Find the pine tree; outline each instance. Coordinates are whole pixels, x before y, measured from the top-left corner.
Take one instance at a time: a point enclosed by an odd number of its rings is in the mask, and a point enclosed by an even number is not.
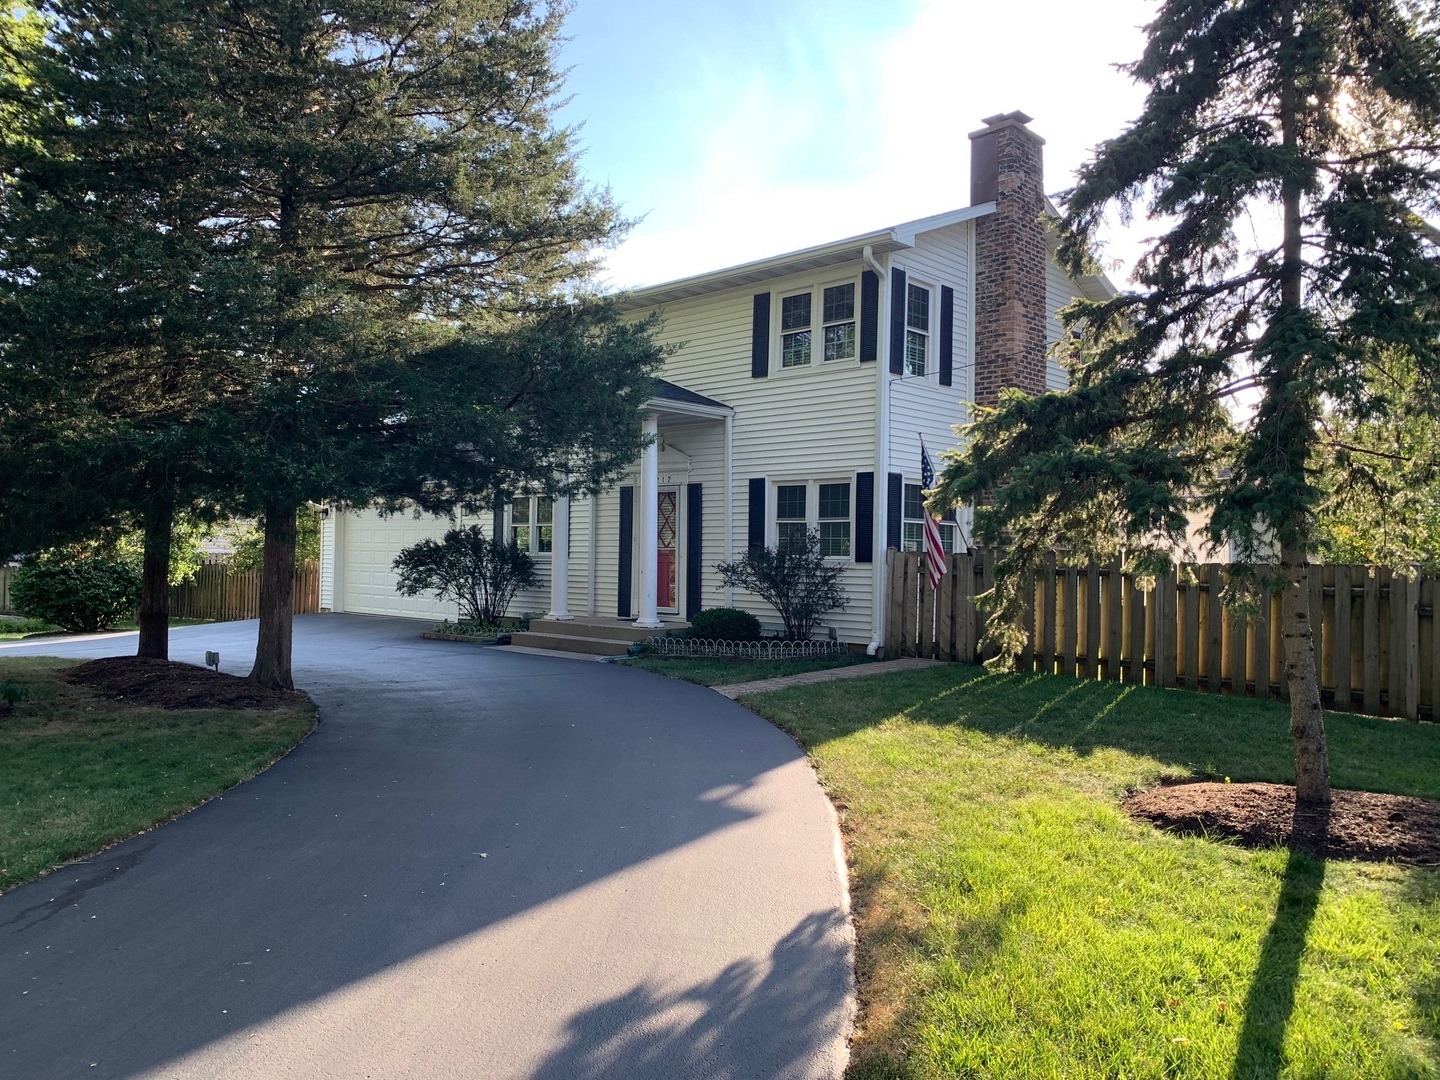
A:
[[[255,679],[276,686],[290,683],[290,599],[295,506],[324,498],[357,499],[414,485],[393,425],[396,371],[410,357],[462,336],[502,334],[524,324],[534,306],[585,277],[593,247],[614,237],[622,224],[605,194],[588,191],[579,180],[570,133],[552,124],[560,78],[552,62],[563,10],[527,0],[394,0],[318,5],[263,0],[196,16],[217,21],[224,62],[208,73],[217,110],[211,134],[230,181],[217,212],[232,225],[233,259],[247,268],[247,324],[238,329],[236,365],[252,388],[236,426],[245,493],[267,524]],[[447,391],[466,402],[471,388],[452,384]],[[406,428],[428,419],[408,413]],[[473,388],[488,407],[487,387]]]
[[[0,105],[25,119],[0,152],[0,307],[7,317],[0,355],[15,407],[0,411],[0,461],[14,462],[31,480],[8,490],[31,521],[12,524],[13,534],[89,528],[128,511],[146,518],[148,580],[162,580],[166,516],[193,503],[262,515],[267,527],[254,679],[288,687],[296,507],[311,501],[479,500],[523,473],[532,481],[598,485],[639,453],[638,406],[660,354],[646,326],[628,327],[603,303],[556,304],[579,293],[594,249],[624,228],[607,196],[580,183],[571,134],[552,123],[559,78],[552,61],[562,10],[524,0],[211,3],[52,0],[43,36],[8,34],[0,47]],[[46,495],[59,482],[81,497],[67,504]]]
[[[1,537],[28,550],[93,535],[131,517],[143,522],[145,537],[138,654],[163,658],[168,654],[168,550],[178,509],[195,508],[215,486],[208,449],[189,427],[197,411],[237,388],[229,376],[230,356],[214,332],[234,315],[217,249],[207,192],[209,146],[195,104],[204,100],[197,59],[215,44],[186,22],[183,4],[122,2],[82,6],[49,5],[0,13],[0,300],[0,372],[6,391],[0,410]]]
[[[1030,398],[1012,391],[969,428],[970,446],[951,455],[932,501],[937,506],[981,498],[976,532],[984,543],[1008,545],[998,569],[990,640],[1012,651],[1021,586],[1053,546],[1080,558],[1125,553],[1133,567],[1158,570],[1187,539],[1186,511],[1208,511],[1212,541],[1234,540],[1255,562],[1277,544],[1281,579],[1255,586],[1280,592],[1298,800],[1312,806],[1330,802],[1328,761],[1306,583],[1308,556],[1316,548],[1317,459],[1325,451],[1320,419],[1327,404],[1361,416],[1386,410],[1374,377],[1391,349],[1404,351],[1430,385],[1440,378],[1440,345],[1432,302],[1440,287],[1440,257],[1422,219],[1440,210],[1440,5],[1402,0],[1167,0],[1149,28],[1146,52],[1128,71],[1150,89],[1142,113],[1122,134],[1100,146],[1065,197],[1060,260],[1071,273],[1088,269],[1106,213],[1145,211],[1165,229],[1137,264],[1134,289],[1105,302],[1072,304],[1059,350],[1072,378],[1068,391]],[[1245,392],[1259,396],[1252,414],[1232,415],[1226,404]]]

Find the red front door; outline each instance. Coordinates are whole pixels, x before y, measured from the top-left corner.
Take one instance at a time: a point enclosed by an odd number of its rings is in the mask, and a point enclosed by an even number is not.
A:
[[[678,492],[672,489],[658,491],[657,554],[657,606],[662,609],[673,609],[677,608],[676,595],[678,519]]]

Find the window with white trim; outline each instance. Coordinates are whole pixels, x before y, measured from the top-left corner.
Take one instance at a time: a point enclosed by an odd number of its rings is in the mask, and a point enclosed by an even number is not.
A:
[[[902,549],[906,551],[923,551],[924,521],[927,514],[920,484],[905,484],[903,490]],[[942,520],[940,524],[943,551],[953,554],[957,551],[958,525],[954,521]]]
[[[776,489],[776,523],[777,547],[793,542],[803,543],[808,526],[807,507],[808,486],[804,484],[797,485],[779,485]]]
[[[822,293],[822,311],[824,352],[823,357],[825,361],[854,359],[856,352],[855,284],[850,282],[823,288]]]
[[[553,547],[553,500],[548,496],[521,496],[514,499],[511,504],[510,539],[520,550],[535,554],[550,553]]]
[[[845,483],[818,484],[818,498],[817,517],[822,553],[827,556],[848,558],[851,553],[851,532],[850,483]]]
[[[930,288],[909,282],[907,289],[905,328],[904,364],[905,374],[911,376],[924,376],[927,370],[930,335]]]
[[[852,281],[809,289],[780,297],[780,333],[779,350],[782,369],[810,366],[815,355],[814,344],[817,336],[822,344],[820,355],[825,362],[857,358],[856,284]]]
[[[814,529],[819,535],[822,553],[828,557],[850,559],[853,528],[851,490],[850,482],[812,482],[776,485],[775,492],[776,545],[792,542],[803,542],[807,532]]]

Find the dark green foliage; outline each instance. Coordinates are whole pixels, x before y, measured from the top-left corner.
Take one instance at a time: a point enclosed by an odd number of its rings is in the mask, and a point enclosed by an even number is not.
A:
[[[519,589],[535,587],[540,582],[532,558],[513,544],[486,536],[478,525],[449,530],[441,541],[427,538],[401,552],[393,564],[398,573],[397,591],[408,597],[430,592],[441,600],[454,600],[459,604],[461,621],[496,626]]]
[[[979,542],[1008,547],[998,569],[992,639],[1008,656],[1023,582],[1054,546],[1081,558],[1125,556],[1132,566],[1158,569],[1188,544],[1187,511],[1208,517],[1210,541],[1235,541],[1242,551],[1267,552],[1277,545],[1301,559],[1316,547],[1315,518],[1326,492],[1316,466],[1335,452],[1320,421],[1326,409],[1362,419],[1391,411],[1389,359],[1403,352],[1429,386],[1440,380],[1440,329],[1433,300],[1440,288],[1440,258],[1419,217],[1440,212],[1440,43],[1436,4],[1408,5],[1385,0],[1170,0],[1151,23],[1146,54],[1129,70],[1151,89],[1141,116],[1098,150],[1066,197],[1059,260],[1074,274],[1088,270],[1106,213],[1148,213],[1165,229],[1138,263],[1134,290],[1101,302],[1077,301],[1062,315],[1067,333],[1056,349],[1071,374],[1071,389],[1032,398],[1011,391],[996,410],[981,410],[969,431],[969,448],[950,453],[932,507],[947,507],[989,495],[976,516]]]
[[[302,504],[297,511],[296,563],[318,562],[320,555],[320,512],[314,505]],[[256,571],[262,569],[264,540],[263,519],[241,535],[235,543],[230,562],[234,568],[245,571]]]
[[[11,586],[11,604],[19,614],[44,621],[72,632],[91,632],[106,629],[118,622],[133,618],[140,591],[140,577],[137,565],[133,560],[108,554],[58,550],[27,558],[15,572]]]
[[[759,621],[752,613],[732,608],[713,608],[702,610],[690,617],[690,637],[710,640],[746,642],[761,640],[761,627]]]
[[[203,504],[276,522],[270,545],[289,548],[288,516],[304,502],[478,504],[520,479],[598,487],[637,456],[642,440],[636,415],[660,356],[648,324],[625,326],[604,302],[559,303],[580,294],[595,252],[625,228],[605,192],[587,189],[578,172],[573,133],[552,123],[562,76],[553,62],[564,6],[465,0],[314,5],[52,0],[48,35],[0,34],[0,117],[18,117],[0,133],[0,377],[14,393],[0,401],[0,542],[25,550],[48,532],[65,535],[145,506]],[[255,677],[278,686],[288,682],[288,569],[294,553],[267,557]]]
[[[0,702],[12,709],[28,697],[28,690],[23,686],[11,680],[0,682]]]
[[[762,548],[748,551],[736,562],[717,564],[716,569],[725,585],[743,589],[758,596],[774,607],[784,623],[786,639],[798,641],[809,640],[819,620],[829,612],[844,610],[849,599],[840,582],[844,567],[824,556],[818,530],[808,530],[804,541],[783,543],[774,548]]]

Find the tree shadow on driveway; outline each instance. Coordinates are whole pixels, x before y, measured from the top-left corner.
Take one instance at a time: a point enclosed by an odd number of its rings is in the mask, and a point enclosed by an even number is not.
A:
[[[534,1080],[673,1080],[677,1077],[704,1077],[710,1080],[741,1080],[759,1076],[774,1080],[838,1076],[838,1034],[845,1003],[840,987],[812,972],[812,958],[845,934],[844,918],[835,912],[817,912],[805,918],[773,948],[768,967],[752,962],[734,962],[715,977],[676,991],[645,984],[575,1015],[567,1026],[567,1043],[534,1074]],[[764,1046],[746,1045],[744,1036],[758,1023],[762,1029],[775,1028],[784,1035]]]
[[[499,654],[462,644],[419,642],[413,622],[320,615],[297,621],[297,675],[322,708],[317,734],[272,769],[181,819],[0,897],[0,1072],[15,1077],[127,1077],[164,1067],[164,1075],[283,1075],[334,1032],[324,1027],[348,993],[378,986],[385,1006],[343,1050],[363,1062],[366,1038],[385,1042],[407,1009],[425,1015],[447,1041],[425,1048],[435,1066],[415,1075],[495,1075],[482,1055],[536,1064],[559,1043],[576,1000],[576,971],[616,968],[638,982],[646,969],[679,986],[725,966],[717,957],[764,957],[783,939],[794,971],[825,984],[806,1023],[845,1006],[849,953],[835,935],[786,932],[815,911],[839,913],[842,891],[833,855],[833,818],[802,754],[779,730],[706,689],[617,666]],[[744,1012],[746,1061],[790,1055],[798,1034],[785,1010]],[[583,964],[527,937],[499,958],[486,950],[517,944],[517,925],[562,909]],[[468,986],[418,985],[422,1000],[385,998],[409,973],[457,950]],[[227,657],[244,657],[251,624],[177,630],[181,646],[220,647]],[[504,1031],[476,1005],[523,995],[541,1004]],[[666,941],[688,942],[703,956],[692,964],[681,949],[647,951]]]

